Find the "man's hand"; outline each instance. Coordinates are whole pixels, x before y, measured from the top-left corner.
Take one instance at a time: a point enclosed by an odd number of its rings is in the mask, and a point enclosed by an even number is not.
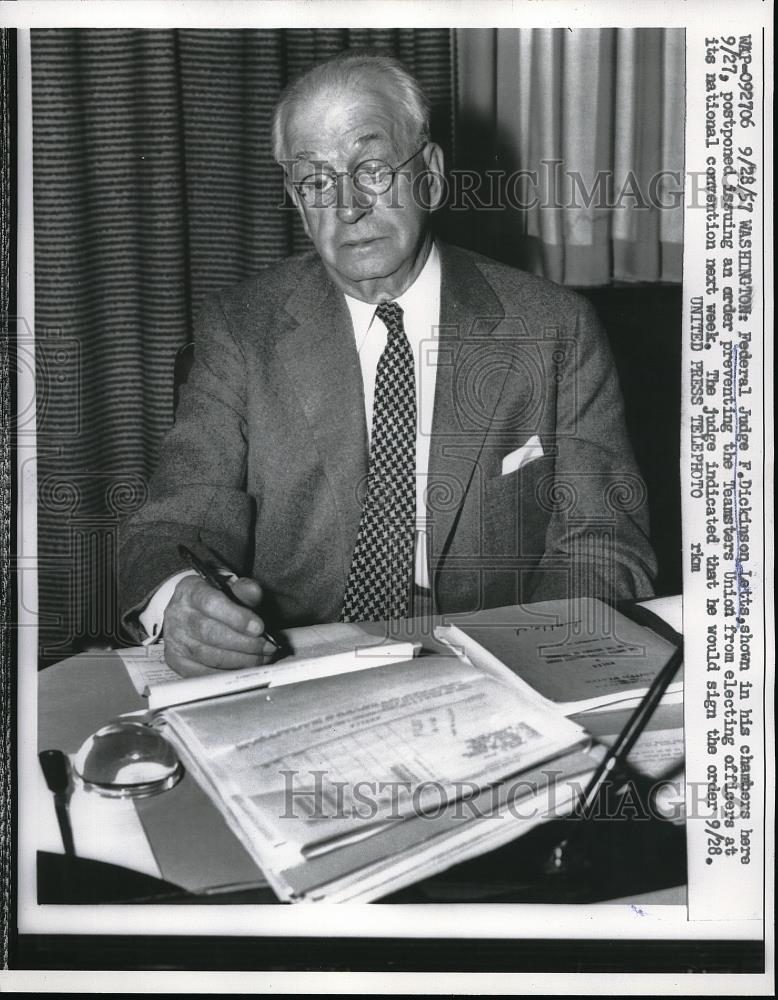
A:
[[[239,606],[199,577],[192,575],[180,580],[165,611],[163,629],[166,661],[173,670],[184,677],[208,674],[213,669],[235,669],[262,664],[272,659],[276,649],[262,637],[264,622],[255,612]],[[240,578],[231,585],[237,597],[257,608],[262,598],[262,590],[257,582],[249,578]]]

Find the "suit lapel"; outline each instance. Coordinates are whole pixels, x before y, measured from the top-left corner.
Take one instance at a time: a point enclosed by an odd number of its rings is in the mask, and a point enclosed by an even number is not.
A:
[[[357,488],[368,474],[368,449],[362,376],[346,301],[317,261],[286,303],[289,325],[278,333],[277,348],[315,440],[338,511],[343,584],[345,588],[361,514]],[[467,253],[438,242],[442,273],[438,363],[428,473],[428,487],[432,574],[439,572],[460,523],[467,494],[478,486],[477,463],[500,395],[496,392],[473,408],[473,391],[478,359],[488,355],[486,340],[505,315],[501,303]]]
[[[455,248],[439,243],[442,271],[439,348],[429,465],[428,494],[428,525],[431,538],[430,555],[432,581],[441,569],[455,534],[460,527],[466,498],[472,489],[480,489],[480,477],[477,473],[478,462],[500,395],[499,390],[482,397],[479,387],[479,379],[486,369],[490,349],[487,339],[504,316],[504,310],[492,288],[467,254]],[[499,389],[500,371],[489,376],[493,387]]]
[[[316,444],[337,508],[340,525],[340,546],[344,589],[361,515],[356,489],[367,475],[368,453],[362,376],[350,318],[344,297],[328,278],[322,266],[316,262],[305,280],[298,287],[286,303],[290,326],[277,341],[277,349],[285,365]]]

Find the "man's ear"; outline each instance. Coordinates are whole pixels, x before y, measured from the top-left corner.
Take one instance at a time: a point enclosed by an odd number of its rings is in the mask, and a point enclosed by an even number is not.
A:
[[[423,154],[427,170],[427,179],[428,189],[427,193],[429,212],[436,211],[441,205],[445,196],[446,186],[444,171],[444,157],[442,149],[437,143],[429,142],[425,148]]]
[[[312,240],[304,205],[298,192],[289,179],[285,177],[285,186],[288,193],[300,216],[305,234]]]

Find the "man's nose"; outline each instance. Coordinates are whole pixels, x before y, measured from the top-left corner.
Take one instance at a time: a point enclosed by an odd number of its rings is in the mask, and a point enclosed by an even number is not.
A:
[[[365,215],[371,211],[375,200],[374,196],[359,189],[352,178],[348,176],[342,176],[338,193],[337,214],[339,220],[347,224],[353,224],[357,222]]]

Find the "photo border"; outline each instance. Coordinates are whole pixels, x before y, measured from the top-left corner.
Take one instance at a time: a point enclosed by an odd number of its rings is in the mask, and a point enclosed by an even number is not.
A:
[[[471,936],[478,938],[477,957],[463,956],[462,942],[456,938],[357,936],[322,937],[300,936],[264,937],[264,956],[251,955],[253,937],[237,930],[230,936],[193,936],[159,937],[159,945],[138,941],[136,927],[128,935],[60,934],[43,932],[20,937],[12,932],[12,920],[6,920],[5,925],[4,955],[6,962],[43,960],[52,964],[38,964],[37,968],[75,969],[79,959],[99,958],[100,962],[119,961],[115,968],[149,968],[148,963],[163,963],[165,955],[175,958],[175,968],[186,969],[187,955],[198,956],[202,962],[193,968],[208,969],[210,960],[224,970],[230,965],[237,970],[308,969],[358,968],[362,973],[377,966],[387,972],[404,968],[413,973],[446,972],[456,960],[460,972],[479,971],[526,972],[535,974],[545,970],[536,965],[540,956],[562,974],[572,968],[581,969],[581,976],[570,980],[585,988],[587,978],[592,992],[607,992],[595,973],[601,971],[645,971],[644,966],[654,963],[659,974],[673,975],[681,971],[724,970],[727,963],[737,966],[742,973],[757,973],[765,958],[765,944],[748,938],[743,927],[732,937],[702,936],[694,939],[646,938],[617,941],[585,938],[573,940],[555,936],[538,939],[503,937],[482,937],[476,932]],[[2,609],[6,614],[5,621],[12,621],[15,616],[6,613],[15,606],[16,593],[8,569],[12,564],[11,540],[15,530],[14,496],[19,484],[11,459],[10,428],[13,422],[15,395],[10,381],[13,368],[13,342],[11,337],[0,356],[3,381],[3,532]],[[10,915],[13,899],[11,838],[7,837],[15,817],[10,768],[4,767],[2,774],[2,865],[5,915]],[[4,747],[13,753],[14,724],[9,709],[14,696],[15,662],[11,660],[13,629],[3,633],[3,673]],[[13,276],[15,219],[6,191],[15,191],[12,155],[7,142],[3,174],[2,232],[3,252],[12,261],[8,273]],[[57,18],[86,27],[98,15],[94,4],[57,5]],[[257,17],[257,6],[238,3],[224,19],[224,7],[220,6],[218,22],[221,26],[237,26],[235,18]],[[109,13],[102,4],[100,17],[126,24],[137,4],[113,4]],[[160,22],[152,26],[174,26],[178,16],[158,4],[144,4],[142,10],[149,17],[152,7]],[[261,5],[269,23],[261,26],[289,27],[288,23],[278,23],[290,4]],[[459,4],[450,4],[450,26],[469,26],[457,22],[475,16]],[[485,4],[478,12],[478,26],[509,26],[489,23],[488,16],[495,17],[501,5]],[[37,4],[19,4],[13,13],[26,18],[32,6],[32,18],[43,17],[43,24],[52,24]],[[382,23],[393,24],[398,6],[379,3],[375,11]],[[347,24],[359,21],[356,5],[341,3],[334,5],[342,17],[347,10]],[[687,18],[710,10],[711,4],[694,4],[681,9],[680,14]],[[3,102],[3,129],[14,133],[12,105]],[[3,49],[4,86],[9,80],[11,96],[15,88],[8,70],[7,50]],[[645,18],[645,5],[626,3],[618,6]],[[181,908],[165,908],[165,915],[158,906],[155,911],[166,921],[181,914]],[[751,977],[744,975],[728,984],[731,992],[739,992]],[[13,302],[9,277],[3,273],[3,301]],[[573,5],[554,4],[554,15],[563,19]],[[215,19],[214,5],[200,4],[197,11]],[[436,992],[445,985],[437,974],[436,981],[425,985]],[[605,918],[608,907],[598,906],[596,910],[605,925],[611,923]],[[323,13],[323,4],[304,4],[305,9]],[[662,5],[663,27],[674,16]],[[583,6],[601,21],[597,7],[589,3]],[[576,914],[584,920],[591,916],[579,907]],[[589,960],[593,962],[591,980],[585,974]],[[672,920],[665,924],[666,930],[678,931]],[[101,908],[102,917],[108,917],[113,908]],[[429,918],[433,908],[425,905],[422,912]],[[108,965],[93,964],[90,968],[108,970]],[[433,17],[444,5],[434,5]],[[275,987],[280,991],[285,991],[279,979]],[[478,967],[463,968],[469,960]],[[469,915],[474,904],[465,904]],[[399,4],[403,10],[408,10],[409,4]],[[134,953],[139,964],[131,964]],[[197,907],[211,913],[213,908]],[[673,21],[682,27],[685,20]],[[7,324],[2,333],[8,338]],[[89,955],[99,949],[100,956]],[[516,966],[522,962],[527,963],[520,969]],[[620,987],[635,985],[622,982]],[[354,913],[357,921],[364,918]],[[486,15],[484,8],[494,13]],[[11,307],[7,315],[15,314]]]

